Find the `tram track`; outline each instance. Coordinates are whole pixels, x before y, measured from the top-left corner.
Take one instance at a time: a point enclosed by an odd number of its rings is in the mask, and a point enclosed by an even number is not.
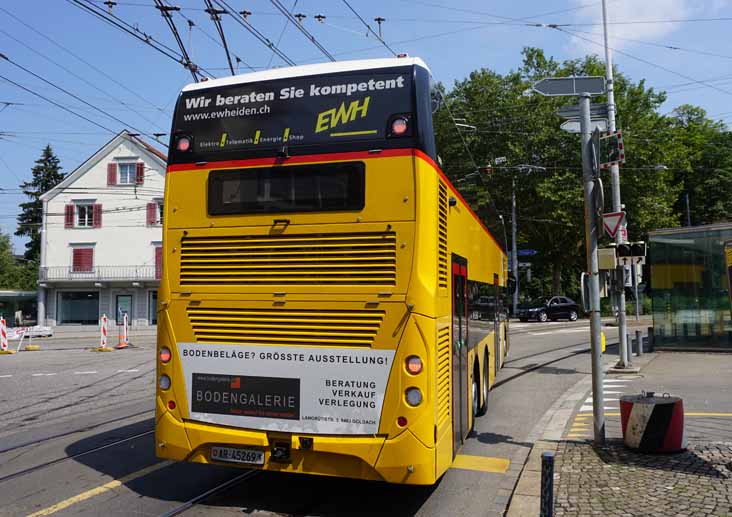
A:
[[[163,513],[158,517],[173,517],[179,515],[188,510],[194,507],[212,496],[217,495],[233,487],[240,482],[262,474],[262,470],[249,470],[214,487]]]
[[[0,477],[0,483],[6,482],[23,476],[52,466],[68,460],[75,459],[107,449],[154,433],[154,429],[152,429],[102,445],[73,454],[68,455],[61,457],[26,468],[4,476]],[[15,447],[12,450],[47,441],[52,438],[48,438],[29,442]],[[58,438],[82,431],[75,431],[57,436],[53,438]]]

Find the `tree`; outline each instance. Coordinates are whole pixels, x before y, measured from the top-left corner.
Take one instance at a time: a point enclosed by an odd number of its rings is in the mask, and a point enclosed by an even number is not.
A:
[[[15,235],[29,237],[29,241],[25,245],[26,250],[24,256],[28,261],[38,262],[40,255],[40,226],[42,222],[42,204],[40,196],[55,186],[63,180],[65,174],[61,172],[60,161],[49,144],[43,149],[41,157],[35,161],[35,165],[32,169],[32,181],[20,184],[21,188],[30,201],[20,204],[21,212],[17,218],[18,225]]]
[[[22,265],[18,264],[13,254],[12,246],[10,236],[0,233],[0,289],[5,289],[12,290],[16,289],[23,290],[31,290],[35,289],[37,278],[37,274],[33,263]]]
[[[552,98],[522,94],[536,81],[544,77],[579,75],[604,75],[604,64],[595,55],[560,63],[545,55],[541,49],[527,48],[523,52],[523,63],[517,70],[502,74],[486,69],[474,71],[464,81],[457,81],[445,96],[447,109],[437,112],[434,119],[437,145],[447,175],[460,188],[471,194],[465,198],[477,201],[480,215],[489,211],[479,209],[494,207],[508,226],[510,222],[512,185],[515,179],[517,201],[518,247],[536,249],[539,253],[532,258],[534,277],[544,279],[532,285],[541,290],[530,295],[557,293],[575,294],[578,289],[579,272],[586,269],[584,247],[584,219],[579,136],[558,130],[562,121],[555,111],[563,105],[577,104],[572,98]],[[629,214],[631,238],[641,238],[651,229],[678,225],[679,214],[676,204],[682,188],[675,182],[671,167],[657,167],[662,164],[674,164],[683,160],[684,150],[668,144],[675,140],[674,127],[670,119],[658,113],[658,109],[665,100],[665,94],[646,87],[644,81],[633,82],[617,70],[615,76],[615,92],[619,113],[618,127],[624,130],[628,162],[621,172],[622,199]],[[492,172],[477,185],[464,180],[475,168],[494,163]],[[610,178],[606,172],[602,178],[605,186],[606,212],[611,207]],[[495,164],[496,157],[505,157],[505,164]],[[593,103],[606,102],[604,97],[594,97]]]

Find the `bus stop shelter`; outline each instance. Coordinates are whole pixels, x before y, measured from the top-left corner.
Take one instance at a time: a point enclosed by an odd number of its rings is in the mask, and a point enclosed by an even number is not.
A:
[[[650,267],[651,291],[653,311],[654,339],[657,347],[673,349],[732,351],[732,296],[730,290],[730,269],[727,258],[732,251],[732,223],[665,229],[649,232],[648,256]]]

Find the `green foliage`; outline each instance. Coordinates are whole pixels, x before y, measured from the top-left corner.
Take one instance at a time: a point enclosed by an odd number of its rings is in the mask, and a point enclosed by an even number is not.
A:
[[[37,274],[37,265],[34,263],[19,264],[13,255],[11,241],[9,236],[0,233],[0,289],[11,290],[33,290],[36,288]]]
[[[25,258],[30,261],[38,261],[40,257],[40,226],[42,222],[42,202],[39,197],[63,180],[65,174],[61,172],[60,162],[49,144],[43,150],[40,158],[35,161],[35,165],[32,169],[32,180],[21,184],[20,186],[24,193],[31,200],[20,204],[21,212],[17,218],[18,225],[15,235],[28,237],[31,239],[26,244]]]
[[[584,210],[579,136],[558,130],[562,120],[556,113],[558,108],[575,102],[570,98],[524,95],[532,83],[544,77],[579,75],[604,75],[604,63],[594,56],[559,63],[536,47],[523,50],[523,63],[517,70],[502,74],[486,69],[475,70],[463,81],[456,81],[446,97],[445,108],[438,111],[434,118],[437,147],[445,172],[471,202],[476,203],[479,215],[502,214],[509,234],[512,184],[515,180],[517,204],[518,248],[536,249],[539,253],[531,258],[534,280],[521,291],[530,296],[560,293],[577,296],[579,272],[585,269]],[[722,125],[708,120],[703,110],[692,106],[682,106],[669,116],[658,113],[667,95],[646,86],[643,80],[636,82],[615,70],[615,100],[618,112],[617,125],[623,131],[627,162],[621,169],[621,197],[628,215],[629,238],[644,239],[648,231],[657,228],[678,226],[682,221],[684,192],[690,192],[693,224],[731,219],[732,209],[732,138]],[[609,172],[602,175],[605,193],[605,211],[612,210]],[[466,181],[467,175],[489,164],[493,165],[491,173],[482,175],[480,181]],[[500,242],[504,240],[501,229],[493,232]],[[604,97],[593,97],[593,103],[607,102]],[[505,157],[505,164],[494,164],[497,157]],[[454,121],[465,126],[457,130]],[[611,242],[602,236],[601,243]]]

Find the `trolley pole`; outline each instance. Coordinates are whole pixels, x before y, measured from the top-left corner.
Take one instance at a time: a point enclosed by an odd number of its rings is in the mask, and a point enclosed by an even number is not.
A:
[[[597,221],[594,189],[598,187],[595,182],[595,172],[593,166],[593,152],[591,139],[590,94],[582,92],[579,96],[580,128],[581,136],[585,223],[586,256],[590,287],[590,314],[593,402],[593,415],[594,443],[599,446],[605,443],[605,430],[601,335],[600,301],[599,290],[599,275]]]
[[[627,333],[625,286],[624,281],[624,268],[618,266],[615,277],[617,291],[616,296],[618,304],[618,328],[619,350],[619,361],[616,367],[625,368],[629,366],[626,361],[628,344],[626,339]],[[614,99],[614,91],[612,61],[611,53],[608,44],[607,13],[606,0],[602,0],[603,22],[606,76],[608,122],[608,130],[611,132],[616,130],[616,107]],[[614,213],[622,211],[620,188],[619,165],[613,164],[610,169],[612,192],[612,204]],[[627,229],[623,227],[616,233],[615,240],[616,244],[621,244],[627,242]]]

